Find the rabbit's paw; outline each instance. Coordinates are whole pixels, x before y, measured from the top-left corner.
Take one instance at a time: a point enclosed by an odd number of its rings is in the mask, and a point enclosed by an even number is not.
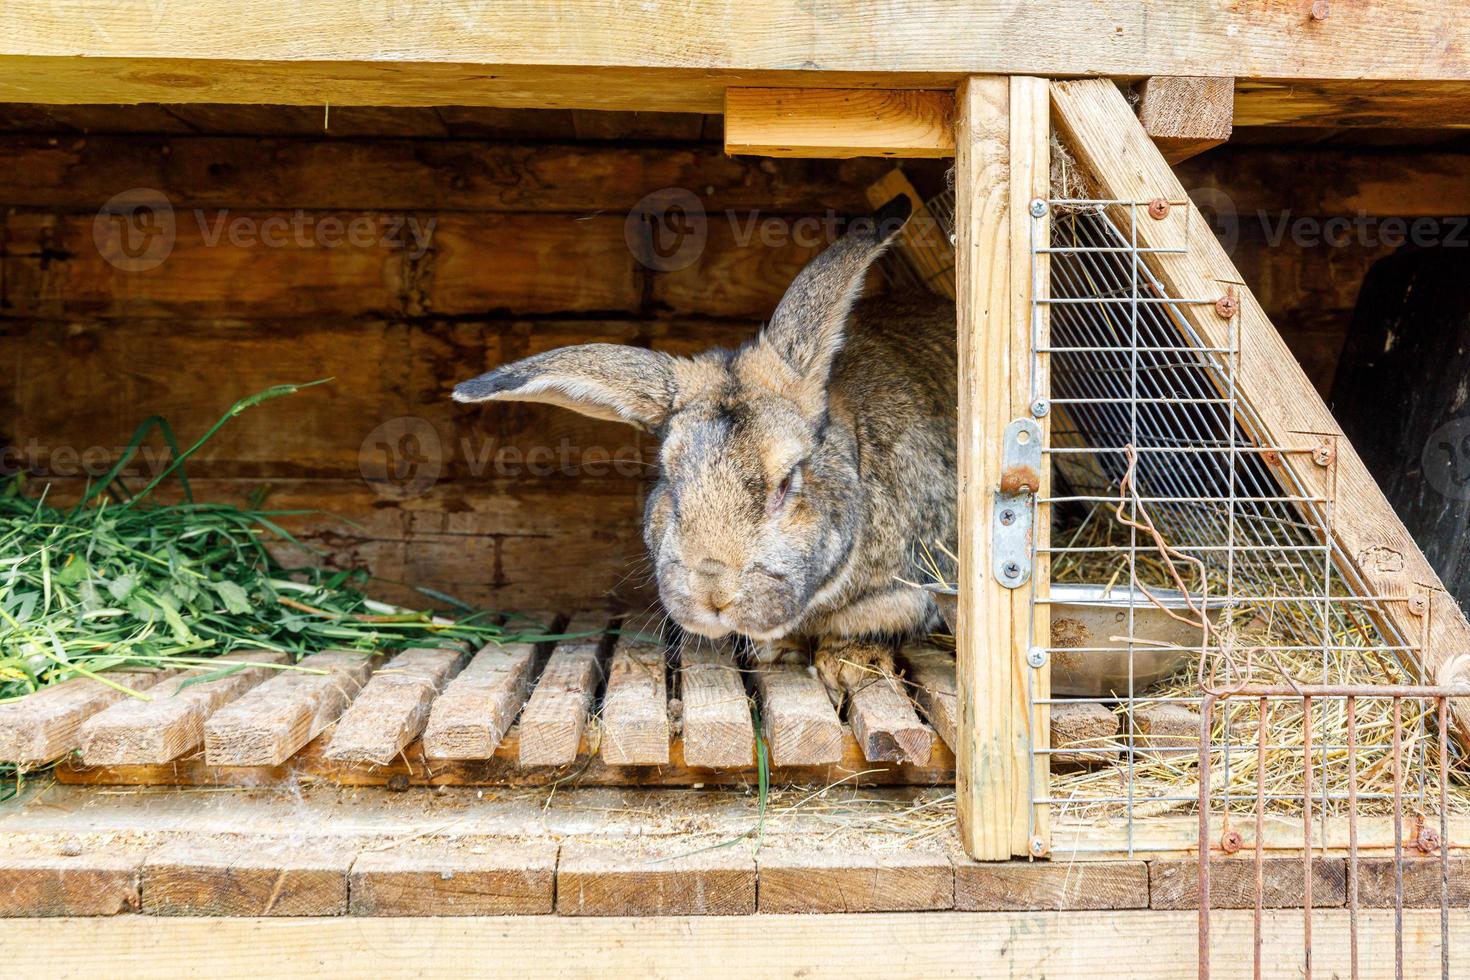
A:
[[[814,665],[818,676],[825,686],[834,705],[840,709],[846,695],[883,676],[891,676],[896,672],[892,647],[881,643],[845,640],[821,641],[814,656]]]

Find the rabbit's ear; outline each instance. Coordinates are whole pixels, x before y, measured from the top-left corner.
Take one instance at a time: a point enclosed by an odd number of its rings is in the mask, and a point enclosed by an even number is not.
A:
[[[671,356],[646,349],[612,344],[590,344],[557,349],[514,362],[456,386],[452,396],[457,402],[508,401],[540,402],[565,407],[592,417],[629,423],[647,430],[655,429],[666,419],[674,403],[677,385]]]
[[[799,376],[825,386],[833,358],[841,348],[849,311],[861,292],[867,270],[897,234],[913,211],[909,197],[899,194],[870,216],[853,221],[844,236],[807,264],[794,279],[773,314],[763,336],[763,342],[773,348]]]

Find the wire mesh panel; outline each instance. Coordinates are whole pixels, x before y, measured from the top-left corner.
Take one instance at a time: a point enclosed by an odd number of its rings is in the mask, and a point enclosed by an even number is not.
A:
[[[1037,501],[1052,522],[1051,543],[1035,559],[1050,562],[1050,583],[1033,588],[1032,601],[1050,607],[1051,636],[1036,637],[1032,660],[1051,672],[1052,705],[1092,704],[1114,715],[1116,731],[1084,744],[1035,745],[1034,751],[1095,764],[1052,774],[1049,786],[1035,786],[1034,801],[1050,806],[1054,823],[1108,817],[1122,821],[1127,853],[1178,847],[1177,838],[1154,842],[1140,818],[1190,813],[1197,807],[1200,761],[1207,763],[1222,813],[1252,813],[1263,763],[1265,803],[1281,813],[1300,813],[1309,782],[1321,816],[1346,807],[1348,786],[1340,767],[1347,709],[1343,698],[1320,703],[1319,738],[1311,751],[1316,780],[1289,759],[1302,751],[1301,707],[1273,712],[1265,757],[1258,752],[1258,705],[1230,700],[1213,712],[1205,755],[1192,735],[1201,702],[1210,692],[1245,683],[1400,684],[1415,681],[1410,640],[1388,633],[1379,606],[1405,597],[1369,595],[1333,541],[1333,438],[1304,433],[1296,445],[1265,444],[1240,393],[1238,334],[1225,346],[1208,346],[1194,333],[1182,311],[1187,306],[1211,307],[1207,315],[1234,317],[1230,304],[1213,297],[1168,297],[1148,270],[1151,249],[1138,247],[1138,222],[1158,220],[1172,210],[1167,202],[1056,200],[1034,210],[1050,217],[1050,240],[1033,242],[1033,255],[1049,257],[1049,284],[1035,283],[1034,397],[1052,414],[1052,494]],[[1424,765],[1432,705],[1415,699],[1400,705],[1407,730],[1404,763],[1416,801],[1434,800],[1433,767]],[[1391,734],[1386,717],[1360,718],[1363,760],[1385,759]],[[1294,481],[1281,460],[1292,453],[1311,457],[1323,478],[1310,487]],[[1359,807],[1383,806],[1391,794],[1382,779],[1356,795]]]

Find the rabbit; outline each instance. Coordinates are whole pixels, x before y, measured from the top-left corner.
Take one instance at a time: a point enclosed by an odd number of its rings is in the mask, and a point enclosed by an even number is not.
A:
[[[879,672],[892,674],[897,643],[934,627],[938,612],[929,593],[905,584],[920,547],[955,535],[957,374],[955,306],[937,295],[859,300],[867,271],[908,219],[912,204],[901,195],[859,221],[797,274],[759,336],[735,350],[713,349],[688,359],[622,345],[590,344],[543,352],[457,385],[456,402],[538,401],[637,426],[661,438],[657,478],[647,497],[643,534],[665,610],[685,632],[715,638],[738,633],[757,644],[758,660],[810,652],[817,675],[840,708],[844,694]]]

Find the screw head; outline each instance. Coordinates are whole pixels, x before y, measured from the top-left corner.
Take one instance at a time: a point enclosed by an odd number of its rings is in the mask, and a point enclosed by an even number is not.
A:
[[[1021,574],[1021,569],[1019,564],[1014,561],[1006,561],[1002,567],[1002,571],[1004,576],[1009,579],[1013,579],[1018,578]]]
[[[1417,595],[1409,598],[1407,605],[1410,613],[1413,615],[1421,617],[1427,613],[1429,605],[1427,598],[1422,595]]]
[[[1310,18],[1315,21],[1324,21],[1330,16],[1331,8],[1329,0],[1315,0],[1310,7]]]
[[[1041,397],[1034,400],[1031,406],[1031,412],[1034,417],[1039,418],[1049,415],[1050,405],[1048,398]]]
[[[1313,462],[1320,467],[1326,467],[1333,461],[1333,448],[1329,443],[1324,443],[1314,448],[1312,455]]]
[[[1009,526],[1015,523],[1016,518],[1016,514],[1014,510],[1010,508],[1006,508],[1001,511],[999,515],[999,522],[1004,526]]]
[[[1157,220],[1161,220],[1167,216],[1170,210],[1170,206],[1167,201],[1157,197],[1148,204],[1147,212],[1152,219]]]
[[[1029,649],[1027,657],[1027,662],[1030,667],[1039,669],[1045,665],[1046,661],[1046,650],[1042,647],[1036,646]]]
[[[1038,218],[1044,217],[1048,211],[1048,205],[1044,200],[1038,199],[1034,199],[1030,205],[1030,213],[1033,217]]]
[[[1047,844],[1044,838],[1038,835],[1031,838],[1029,842],[1029,851],[1032,856],[1037,857],[1045,856],[1047,852]]]
[[[1239,301],[1231,290],[1231,292],[1217,300],[1215,307],[1217,314],[1224,319],[1229,319],[1235,316],[1239,310]]]
[[[1414,844],[1415,848],[1424,854],[1432,854],[1440,850],[1441,840],[1438,832],[1427,826],[1421,826],[1415,839]]]
[[[1238,853],[1245,844],[1239,832],[1233,830],[1225,833],[1221,839],[1221,848],[1228,854]]]

